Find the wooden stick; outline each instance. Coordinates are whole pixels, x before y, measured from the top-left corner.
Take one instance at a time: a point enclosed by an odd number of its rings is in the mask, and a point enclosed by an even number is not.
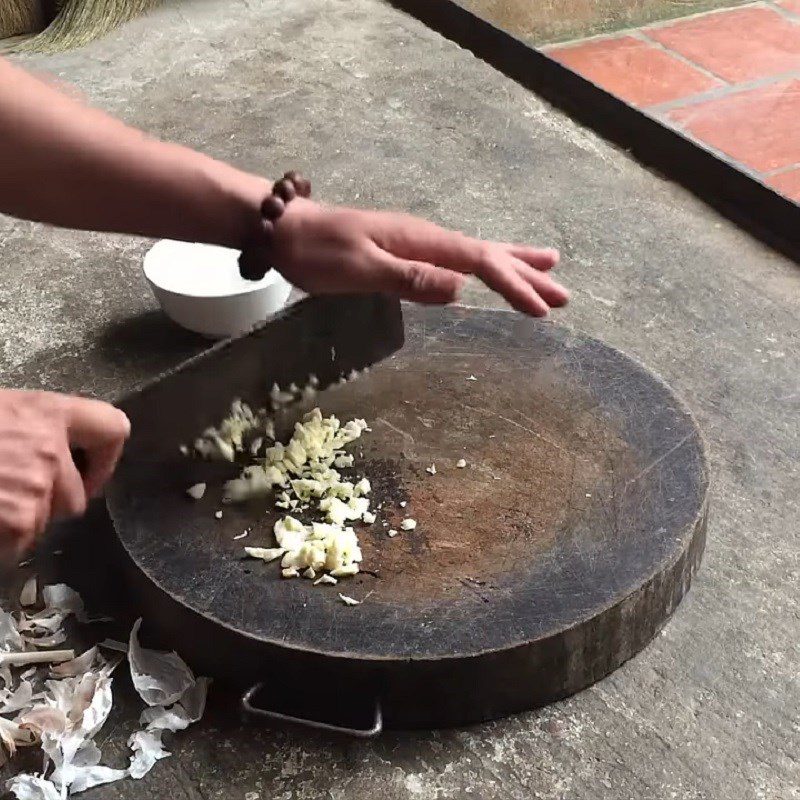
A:
[[[71,649],[37,652],[27,652],[5,653],[0,654],[0,665],[6,665],[19,666],[31,664],[57,663],[71,660],[75,658],[75,651]]]

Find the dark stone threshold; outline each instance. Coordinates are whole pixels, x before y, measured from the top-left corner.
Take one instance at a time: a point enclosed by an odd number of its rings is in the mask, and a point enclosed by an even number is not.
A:
[[[669,128],[550,58],[544,53],[451,0],[388,0],[393,6],[408,13],[566,113],[580,123],[629,153],[645,166],[678,183],[751,234],[800,264],[800,206],[697,144],[679,132]]]

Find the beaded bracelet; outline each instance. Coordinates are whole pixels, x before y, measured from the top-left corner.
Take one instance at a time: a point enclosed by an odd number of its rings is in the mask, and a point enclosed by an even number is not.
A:
[[[245,279],[254,281],[262,279],[270,267],[267,261],[274,234],[275,224],[284,212],[288,203],[298,196],[308,198],[311,194],[311,183],[295,171],[289,171],[279,180],[274,183],[271,193],[266,197],[261,206],[261,223],[262,227],[260,241],[243,249],[238,260],[240,274]]]

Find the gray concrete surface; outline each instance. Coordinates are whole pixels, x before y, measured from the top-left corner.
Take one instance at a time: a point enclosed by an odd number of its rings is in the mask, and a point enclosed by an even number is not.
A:
[[[800,796],[798,541],[800,370],[800,275],[797,268],[741,233],[681,191],[641,168],[478,61],[377,0],[210,1],[175,4],[81,51],[30,63],[77,84],[93,101],[136,124],[271,175],[291,165],[310,173],[325,200],[407,209],[475,234],[558,245],[565,255],[561,274],[576,294],[562,320],[624,349],[660,373],[686,398],[707,435],[715,482],[707,558],[694,588],[665,631],[643,654],[587,692],[540,712],[463,731],[388,735],[376,743],[337,742],[293,732],[240,727],[221,712],[176,739],[173,755],[141,782],[120,783],[85,797],[274,800],[289,798],[504,798],[658,800],[789,800]],[[122,237],[59,231],[4,219],[0,221],[0,354],[3,384],[87,391],[108,397],[198,347],[198,343],[162,324],[138,268],[147,243]],[[120,687],[121,710],[111,725],[104,749],[121,754],[135,714]],[[466,299],[490,305],[495,299],[475,286]]]

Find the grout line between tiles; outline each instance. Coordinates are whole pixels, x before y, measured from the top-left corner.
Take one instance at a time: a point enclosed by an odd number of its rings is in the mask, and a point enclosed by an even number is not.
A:
[[[691,107],[706,102],[729,97],[789,80],[800,80],[800,71],[796,70],[737,83],[733,83],[709,69],[698,64],[647,35],[648,30],[658,30],[689,20],[727,13],[742,9],[761,8],[770,9],[794,24],[800,23],[800,15],[779,6],[769,0],[759,0],[726,8],[714,9],[671,19],[658,21],[639,26],[563,42],[542,45],[539,49],[544,52],[571,47],[594,41],[609,41],[627,37],[646,43],[695,69],[708,78],[720,81],[723,85],[707,91],[653,106],[634,106],[663,125],[679,132],[697,146],[746,175],[753,180],[775,191],[766,181],[771,178],[800,169],[800,162],[764,172],[747,166],[740,161],[697,137],[682,125],[664,116],[675,109]]]
[[[800,14],[789,9],[785,8],[774,2],[769,2],[768,6],[772,8],[781,16],[791,22],[800,24]]]
[[[630,35],[633,38],[645,42],[658,50],[667,54],[711,79],[722,82],[725,86],[730,85],[729,81],[707,68],[697,64],[688,58],[657,41],[652,39],[647,36],[645,31],[641,29],[634,29]]]
[[[767,178],[786,171],[790,171],[795,167],[800,167],[800,164],[794,164],[769,171],[764,171],[748,166],[738,159],[698,137],[688,129],[681,125],[664,118],[656,118],[661,124],[679,132],[697,146],[708,152],[718,159],[733,166],[740,172],[767,187]]]
[[[791,172],[795,170],[800,170],[800,162],[797,162],[784,167],[773,170],[767,171],[763,173],[764,177],[771,178],[782,175],[786,173]]]
[[[646,109],[650,114],[662,115],[681,108],[686,108],[703,103],[726,98],[786,81],[795,80],[800,80],[800,71],[795,70],[789,72],[768,76],[743,83],[730,84],[676,100],[647,107]]]
[[[658,120],[664,125],[678,131],[690,140],[694,145],[703,149],[710,153],[716,158],[726,163],[733,165],[738,171],[763,184],[765,183],[763,173],[744,164],[730,155],[697,137],[690,131],[680,126],[665,120]]]

